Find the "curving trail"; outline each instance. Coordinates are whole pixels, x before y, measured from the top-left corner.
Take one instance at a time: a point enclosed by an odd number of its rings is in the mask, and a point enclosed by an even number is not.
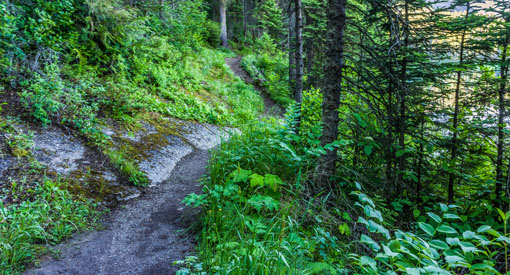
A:
[[[203,148],[211,148],[210,143],[203,146],[194,147],[191,153],[179,160],[171,172],[170,178],[155,186],[147,189],[140,197],[133,199],[118,207],[105,217],[104,225],[105,229],[77,235],[67,242],[60,244],[56,248],[61,251],[61,257],[56,259],[49,256],[41,259],[39,266],[27,270],[26,274],[49,275],[63,274],[76,275],[100,275],[143,274],[149,275],[164,274],[174,274],[176,270],[172,265],[173,261],[182,259],[192,252],[195,244],[193,235],[187,231],[191,223],[198,219],[198,211],[182,206],[181,201],[186,195],[193,192],[200,192],[198,181],[205,175],[209,152]],[[248,83],[255,83],[240,66],[241,58],[229,58],[224,61],[230,66],[234,73]],[[266,93],[260,92],[264,99],[265,109],[265,115],[281,114],[282,109],[272,101]],[[201,143],[214,137],[210,134],[203,132],[197,142]]]
[[[119,274],[174,274],[176,270],[172,266],[173,261],[184,258],[194,247],[193,237],[184,231],[199,214],[191,209],[184,209],[180,202],[188,193],[201,191],[197,181],[206,173],[206,166],[208,158],[208,152],[203,150],[197,150],[181,160],[173,171],[170,179],[159,185],[149,189],[140,198],[133,200],[113,211],[106,222],[104,230],[87,233],[79,235],[59,247],[64,255],[61,259],[42,258],[41,267],[28,270],[26,274]]]
[[[264,105],[265,109],[264,114],[266,116],[270,116],[283,117],[285,110],[281,107],[272,99],[270,97],[267,93],[264,88],[260,86],[257,82],[252,79],[247,72],[243,69],[241,65],[242,57],[238,57],[232,58],[225,58],[225,62],[229,66],[236,76],[240,77],[243,81],[249,84],[252,84],[256,90],[260,92],[260,94],[264,101]]]

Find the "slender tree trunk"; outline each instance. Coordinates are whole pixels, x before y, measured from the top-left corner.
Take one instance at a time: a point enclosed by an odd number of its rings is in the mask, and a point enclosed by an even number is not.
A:
[[[288,42],[289,64],[289,84],[293,92],[295,88],[296,78],[297,73],[296,70],[296,52],[295,33],[296,27],[295,29],[296,19],[296,10],[293,6],[290,0],[288,10],[289,19],[288,34]]]
[[[247,29],[247,19],[248,21],[247,14],[247,0],[243,0],[243,35],[244,39],[246,39]]]
[[[297,103],[301,104],[302,99],[303,85],[303,72],[304,68],[303,55],[303,44],[302,33],[303,25],[302,8],[302,4],[301,0],[295,0],[296,14],[296,22],[295,26],[296,38],[296,83],[294,93],[294,97]]]
[[[226,12],[227,0],[219,0],[220,23],[221,29],[220,39],[222,47],[226,47],[228,46],[227,27],[227,19]]]
[[[500,85],[498,93],[499,98],[498,131],[497,151],[496,174],[496,193],[499,199],[502,191],[502,187],[504,179],[503,170],[504,148],[504,141],[505,135],[504,131],[505,125],[504,118],[506,113],[505,108],[505,100],[507,81],[508,70],[507,57],[508,45],[510,41],[510,36],[509,31],[507,26],[507,32],[505,37],[505,41],[503,47],[500,69],[501,76],[500,77]]]
[[[334,142],[338,137],[339,114],[337,110],[340,104],[340,96],[342,92],[342,73],[344,65],[344,34],[346,18],[346,0],[328,0],[327,46],[326,50],[325,71],[325,84],[323,88],[323,110],[322,114],[323,120],[323,134],[321,138],[321,146]],[[335,174],[336,168],[337,150],[327,151],[327,153],[321,157],[320,165],[323,170],[321,174],[322,179],[321,183],[328,183],[328,179]]]
[[[404,53],[405,55],[402,61],[401,76],[400,110],[399,127],[399,150],[405,150],[405,143],[406,121],[406,104],[407,82],[407,68],[408,62],[407,53],[409,42],[409,12],[408,10],[409,6],[407,0],[405,2],[405,20],[403,28],[404,32]],[[402,194],[402,190],[404,183],[403,174],[406,168],[405,165],[406,157],[405,153],[398,158],[399,164],[399,169],[397,187],[397,197],[400,197]]]
[[[457,72],[457,78],[456,83],[454,104],[453,125],[453,134],[451,146],[451,164],[456,160],[458,147],[457,145],[458,139],[458,126],[459,122],[458,119],[460,106],[459,105],[460,94],[460,90],[462,78],[462,74],[460,68]],[[448,192],[448,203],[451,204],[454,202],[454,183],[456,177],[454,173],[449,173]],[[462,32],[461,40],[460,44],[459,63],[461,67],[464,63],[464,53],[466,33],[466,26]],[[470,4],[468,1],[465,17],[465,21],[467,22],[469,14]]]
[[[314,82],[312,77],[312,73],[314,62],[314,46],[313,39],[312,37],[308,37],[306,45],[306,71],[308,79],[307,83],[307,87],[310,88],[313,84]],[[306,23],[307,25],[311,25],[313,24],[313,20],[311,16],[306,15]]]
[[[296,60],[296,77],[294,91],[294,98],[297,104],[301,113],[301,108],[303,89],[303,72],[304,68],[303,55],[303,42],[302,35],[303,25],[302,8],[302,4],[301,0],[295,0],[296,16],[295,28],[296,36],[296,52],[295,56]],[[300,133],[299,132],[301,121],[301,115],[298,115],[296,123],[296,132]]]
[[[424,120],[424,115],[422,115],[421,120],[421,139],[419,151],[417,170],[417,180],[418,178],[416,185],[416,202],[418,205],[421,201],[421,195],[420,197],[421,190],[421,185],[423,166],[422,168],[423,163],[424,147],[423,143],[424,141],[424,131],[425,131],[424,127],[424,123],[425,119]]]
[[[160,9],[159,16],[162,21],[164,17],[164,10],[165,0],[161,0],[159,1],[160,5]]]
[[[388,84],[388,90],[387,113],[388,120],[387,123],[387,145],[389,149],[386,152],[386,186],[385,184],[386,194],[389,196],[386,198],[390,199],[391,194],[393,194],[393,169],[394,158],[395,152],[392,150],[394,146],[393,135],[393,92],[393,84],[391,78]],[[390,72],[391,70],[391,63],[390,65]]]

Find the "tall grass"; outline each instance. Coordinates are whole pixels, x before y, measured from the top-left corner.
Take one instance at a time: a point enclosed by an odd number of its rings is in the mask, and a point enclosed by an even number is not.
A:
[[[23,271],[25,265],[31,261],[34,257],[44,251],[43,244],[55,244],[70,236],[73,232],[90,227],[98,216],[91,202],[75,201],[68,192],[60,189],[60,182],[47,179],[35,187],[31,192],[35,192],[33,201],[24,201],[17,205],[5,205],[0,201],[0,274],[16,274]]]
[[[186,203],[202,207],[203,211],[202,225],[197,252],[197,258],[177,262],[185,265],[182,274],[203,272],[221,274],[321,274],[334,270],[339,270],[337,261],[327,256],[345,254],[339,246],[335,244],[335,237],[330,235],[320,224],[308,224],[304,217],[309,210],[306,201],[302,199],[303,182],[307,181],[306,176],[311,161],[303,150],[294,148],[300,144],[292,141],[292,123],[282,124],[276,121],[262,121],[245,126],[242,130],[242,135],[235,136],[212,153],[209,166],[209,175],[204,182],[203,195],[192,194],[185,199]]]

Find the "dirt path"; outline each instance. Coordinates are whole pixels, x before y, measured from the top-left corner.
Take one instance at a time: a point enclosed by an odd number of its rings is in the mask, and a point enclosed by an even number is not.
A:
[[[200,191],[197,180],[205,174],[208,157],[208,151],[196,151],[181,160],[173,171],[170,179],[154,188],[150,188],[139,198],[131,201],[112,212],[105,224],[105,230],[97,231],[79,235],[59,247],[62,251],[63,259],[42,259],[41,267],[27,271],[26,274],[45,274],[49,275],[58,274],[148,274],[174,274],[176,270],[172,266],[173,261],[181,259],[193,250],[194,244],[191,236],[183,232],[197,216],[197,212],[189,208],[184,209],[180,202],[188,193]]]
[[[234,74],[240,77],[245,82],[253,85],[259,92],[264,101],[264,105],[265,109],[264,114],[266,116],[273,116],[282,117],[285,112],[274,100],[272,100],[263,87],[262,87],[256,83],[242,67],[241,64],[242,57],[237,57],[235,58],[225,58],[225,62],[230,67]]]
[[[57,259],[48,256],[40,260],[40,266],[28,270],[26,274],[52,275],[56,274],[97,275],[145,274],[149,275],[166,274],[174,274],[176,270],[172,265],[173,261],[182,259],[193,251],[194,245],[193,235],[185,232],[191,223],[197,219],[199,213],[194,209],[183,207],[181,201],[187,194],[201,191],[197,181],[206,173],[206,167],[209,156],[207,150],[196,150],[177,163],[169,179],[151,188],[147,188],[141,196],[118,207],[105,217],[104,225],[105,229],[77,235],[69,241],[59,245],[55,248],[61,251],[62,257]],[[265,115],[283,115],[283,110],[259,87],[241,67],[241,58],[227,58],[226,62],[236,74],[246,82],[254,85],[264,99],[265,109]],[[198,138],[196,142],[205,142],[208,140]],[[163,169],[167,167],[153,167],[157,169]]]

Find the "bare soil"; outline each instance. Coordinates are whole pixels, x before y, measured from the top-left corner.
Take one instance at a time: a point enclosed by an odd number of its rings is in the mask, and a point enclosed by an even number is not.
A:
[[[198,181],[206,172],[206,166],[208,158],[208,152],[204,150],[198,150],[181,160],[173,171],[170,179],[159,185],[150,189],[138,198],[130,201],[115,210],[106,217],[103,230],[78,235],[68,242],[57,247],[61,252],[62,257],[58,259],[47,257],[41,260],[40,267],[28,270],[25,274],[75,274],[79,275],[106,274],[172,274],[176,273],[176,267],[172,266],[172,262],[183,258],[193,250],[195,244],[193,235],[187,231],[191,223],[197,219],[198,211],[182,206],[181,201],[186,195],[193,192],[200,192],[200,187]]]

